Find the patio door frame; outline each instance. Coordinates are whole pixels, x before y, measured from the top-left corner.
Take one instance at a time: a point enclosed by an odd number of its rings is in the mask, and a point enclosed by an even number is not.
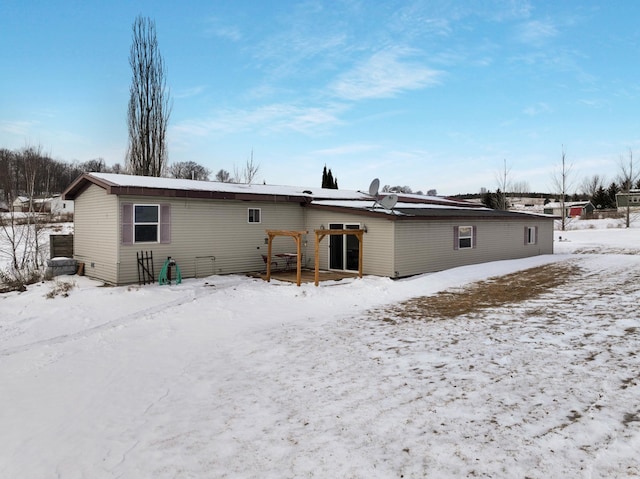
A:
[[[329,240],[328,249],[328,262],[329,270],[355,272],[359,271],[359,257],[360,243],[357,236],[345,234],[346,235],[331,235]],[[357,230],[361,228],[361,223],[330,222],[329,229],[338,229],[342,230],[353,229]]]

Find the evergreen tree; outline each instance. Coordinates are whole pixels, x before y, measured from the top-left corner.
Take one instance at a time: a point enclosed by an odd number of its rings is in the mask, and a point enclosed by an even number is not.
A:
[[[327,175],[327,188],[333,188],[334,182],[333,175],[331,171],[331,169],[329,169]]]
[[[337,178],[334,179],[331,169],[326,170],[328,169],[327,168],[325,164],[323,171],[322,182],[322,188],[334,189],[338,189]]]
[[[487,191],[483,194],[482,199],[482,203],[487,207],[493,209],[497,209],[499,201],[495,193],[492,193],[491,191]]]
[[[608,200],[606,208],[615,208],[617,207],[616,198],[616,193],[618,193],[619,189],[616,183],[612,182],[608,188],[606,193],[607,193]]]
[[[607,193],[601,184],[595,192],[591,199],[591,203],[595,206],[596,209],[603,209],[607,207],[609,200]]]

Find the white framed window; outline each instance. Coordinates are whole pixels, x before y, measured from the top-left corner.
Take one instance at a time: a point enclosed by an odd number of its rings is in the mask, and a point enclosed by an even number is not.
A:
[[[537,227],[525,227],[525,243],[526,245],[537,244]]]
[[[248,223],[261,223],[261,209],[259,208],[248,208]]]
[[[160,205],[153,205],[135,204],[133,217],[134,243],[147,242],[159,242],[160,224]]]
[[[122,203],[120,216],[121,228],[121,243],[124,245],[132,245],[136,243],[149,243],[154,242],[164,244],[171,244],[171,204],[142,204]]]
[[[474,247],[474,226],[456,226],[457,236],[457,249],[470,249]]]

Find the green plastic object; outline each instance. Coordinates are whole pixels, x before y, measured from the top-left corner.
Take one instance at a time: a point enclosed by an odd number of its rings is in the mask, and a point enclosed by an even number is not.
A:
[[[159,285],[164,285],[171,284],[171,282],[168,278],[168,274],[169,268],[175,268],[175,284],[177,285],[182,282],[182,276],[181,271],[179,267],[175,261],[169,256],[165,261],[160,273],[158,280]]]

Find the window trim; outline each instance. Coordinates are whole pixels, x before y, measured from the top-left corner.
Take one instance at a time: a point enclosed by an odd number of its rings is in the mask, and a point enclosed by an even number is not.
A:
[[[476,238],[476,227],[471,225],[463,225],[459,226],[454,226],[454,249],[459,250],[474,249],[477,243]],[[462,240],[469,240],[469,246],[463,246],[461,243]],[[469,234],[462,235],[460,231],[464,229],[469,229]]]
[[[536,226],[525,226],[524,235],[525,233],[524,239],[525,245],[536,245],[538,242],[538,227]]]
[[[135,226],[134,222],[135,206],[159,206],[158,227],[158,240],[154,243],[165,244],[171,244],[171,203],[149,204],[125,202],[121,203],[120,216],[121,240],[121,245],[149,244],[153,244],[153,241],[135,241]]]
[[[161,204],[134,203],[133,206],[132,224],[133,228],[133,244],[149,243],[160,243],[161,215]],[[157,212],[157,221],[154,222],[136,221],[136,207],[155,207]],[[139,225],[152,226],[156,226],[156,240],[139,241],[136,239],[136,226]]]
[[[262,219],[261,208],[248,207],[247,212],[247,223],[252,224],[260,224],[262,223]],[[258,222],[257,220],[256,222],[254,217],[252,222],[252,211],[257,211],[258,213]]]

